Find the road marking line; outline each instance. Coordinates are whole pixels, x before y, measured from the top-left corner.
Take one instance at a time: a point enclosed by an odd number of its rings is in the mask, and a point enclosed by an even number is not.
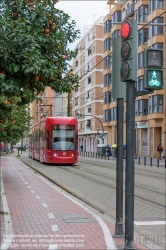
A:
[[[36,196],[37,199],[41,199],[41,197],[40,196]]]
[[[52,244],[49,245],[49,250],[54,250],[58,249],[58,245]]]
[[[58,225],[52,225],[52,231],[58,231]]]
[[[33,193],[35,193],[35,191],[33,190],[30,191]]]
[[[166,223],[166,221],[134,221],[134,224],[137,225],[165,225]]]
[[[48,213],[48,218],[54,218],[54,214],[52,213]]]
[[[49,206],[45,203],[43,203],[41,204],[45,207],[47,207]]]
[[[29,188],[31,188],[31,186],[26,186]]]
[[[26,181],[25,184],[28,184]]]
[[[21,180],[25,181],[25,179],[23,179]]]
[[[9,235],[8,237],[4,237],[3,239],[3,243],[1,243],[0,248],[2,250],[7,250],[12,242],[14,237],[14,234],[12,228],[12,222],[10,216],[10,214],[6,198],[6,196],[4,195],[2,195],[2,200],[3,208],[5,212],[9,212],[9,214],[8,214],[4,216],[5,226],[5,235]],[[1,192],[4,193],[5,193],[4,187],[3,184],[3,180],[2,169],[1,171]]]

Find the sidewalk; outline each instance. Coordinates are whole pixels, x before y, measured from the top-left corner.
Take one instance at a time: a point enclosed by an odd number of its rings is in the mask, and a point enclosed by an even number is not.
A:
[[[135,159],[135,165],[139,165],[160,167],[166,167],[166,162],[164,158],[163,157],[160,161],[158,158],[147,157],[141,156],[137,156]],[[79,156],[87,158],[91,158],[102,159],[108,160],[108,157],[102,157],[98,155],[94,152],[94,155],[93,152],[87,152],[83,151],[85,152],[79,152]],[[116,158],[112,157],[111,155],[109,158],[109,160],[116,163]],[[127,159],[123,159],[124,164],[126,160]]]
[[[2,244],[0,249],[12,249],[16,250],[33,249],[37,250],[44,249],[78,249],[82,250],[97,249],[101,250],[110,249],[124,249],[124,238],[114,238],[112,237],[115,231],[113,221],[107,216],[90,207],[44,178],[18,160],[15,153],[7,155],[1,159],[1,205],[1,242]],[[147,249],[147,248],[135,242],[136,249]],[[34,165],[38,163],[37,161],[33,161]]]

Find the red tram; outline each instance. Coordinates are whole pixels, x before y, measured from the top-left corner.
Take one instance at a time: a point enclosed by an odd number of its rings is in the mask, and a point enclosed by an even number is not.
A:
[[[30,134],[29,145],[29,155],[32,159],[36,159],[43,163],[66,164],[73,164],[77,163],[78,159],[78,123],[77,118],[71,117],[47,117],[31,128]]]

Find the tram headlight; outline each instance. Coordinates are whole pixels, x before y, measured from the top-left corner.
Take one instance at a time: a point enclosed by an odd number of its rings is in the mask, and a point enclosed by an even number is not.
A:
[[[54,153],[55,158],[57,156],[59,155],[56,153]]]
[[[74,157],[74,154],[72,152],[71,156]]]

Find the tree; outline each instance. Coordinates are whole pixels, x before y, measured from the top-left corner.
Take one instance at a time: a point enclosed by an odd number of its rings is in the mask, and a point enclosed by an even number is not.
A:
[[[8,99],[4,96],[0,96],[0,105],[3,109],[3,113],[0,114],[0,132],[1,130],[0,137],[0,142],[2,141],[6,141],[10,142],[14,144],[19,141],[20,137],[21,139],[25,133],[29,131],[31,118],[30,115],[27,110],[27,105],[19,105],[18,107],[17,103],[20,101],[21,103],[21,99],[17,98],[12,98]]]
[[[43,91],[46,86],[50,86],[54,90],[59,93],[66,92],[71,92],[71,90],[78,88],[79,77],[73,74],[72,70],[69,66],[69,61],[77,54],[68,48],[69,43],[74,42],[79,36],[80,30],[75,30],[76,22],[74,21],[70,21],[70,16],[55,7],[56,0],[1,0],[0,7],[0,88],[3,95],[9,97],[21,97],[21,104],[26,104],[33,101],[38,94]]]

